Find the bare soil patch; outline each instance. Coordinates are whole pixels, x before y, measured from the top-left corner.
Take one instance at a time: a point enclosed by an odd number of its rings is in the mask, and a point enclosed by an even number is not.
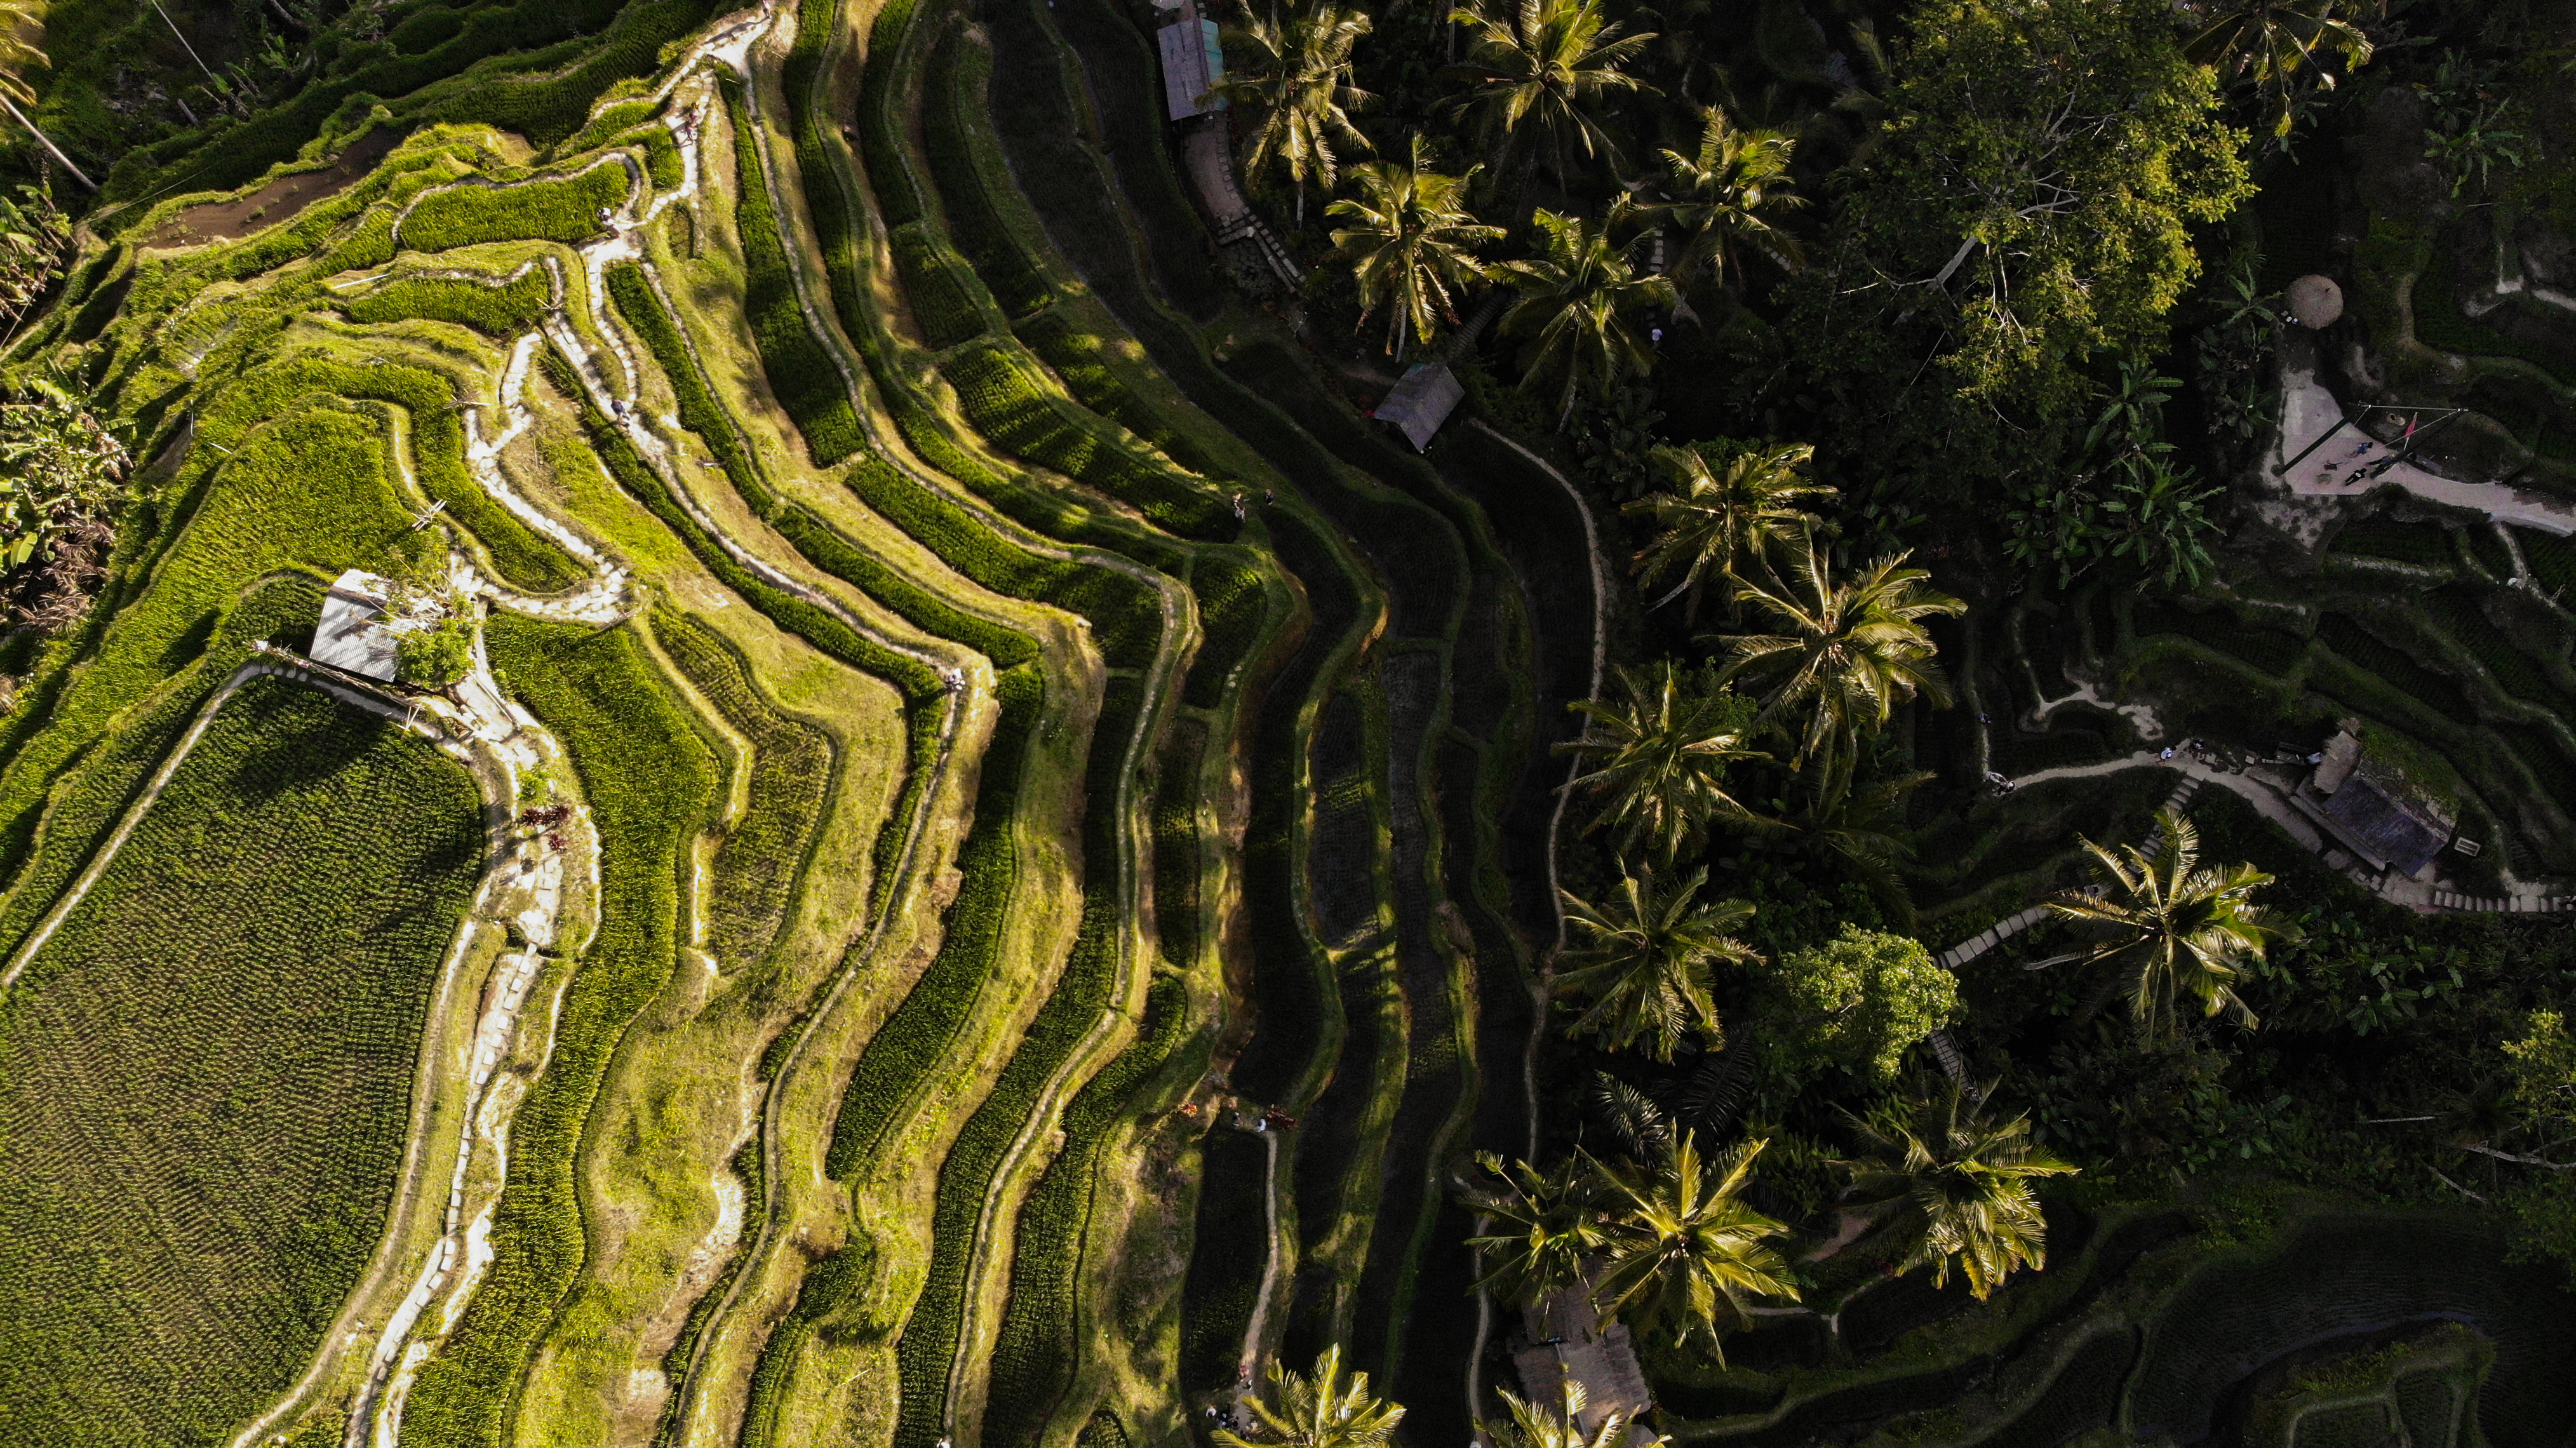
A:
[[[172,215],[141,243],[148,247],[187,246],[221,238],[230,239],[286,221],[311,204],[338,193],[370,170],[403,139],[400,133],[380,127],[361,137],[325,168],[286,175],[237,199],[199,204]]]

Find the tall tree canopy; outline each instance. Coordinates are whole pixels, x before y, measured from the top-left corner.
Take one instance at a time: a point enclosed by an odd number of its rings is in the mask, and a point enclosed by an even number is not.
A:
[[[2093,354],[2154,346],[2165,333],[2167,313],[2200,271],[2188,228],[2226,215],[2249,190],[2241,133],[2222,122],[2216,75],[2187,59],[2165,0],[1929,0],[1911,15],[1912,38],[1898,49],[1887,126],[1802,296],[1797,332],[1814,340],[1811,363],[1881,442],[1916,459],[1935,447],[1983,454],[1983,468],[2000,476],[2034,455],[2027,434],[2079,407],[2087,390],[2082,368]]]

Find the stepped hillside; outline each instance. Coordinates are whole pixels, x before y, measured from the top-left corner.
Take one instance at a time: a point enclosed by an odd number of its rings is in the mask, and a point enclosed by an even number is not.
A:
[[[1272,1353],[1334,1342],[1417,1405],[1408,1441],[1463,1438],[1480,1327],[1454,1181],[1474,1149],[1529,1150],[1536,955],[1557,929],[1544,849],[1568,701],[1592,690],[1596,606],[1580,501],[1539,462],[1484,434],[1420,460],[1352,413],[1279,324],[1232,301],[1153,131],[1151,52],[1108,0],[780,4],[727,13],[661,0],[617,9],[496,4],[416,9],[381,42],[328,55],[293,104],[129,154],[109,175],[62,296],[11,344],[10,359],[80,378],[135,440],[142,481],[95,608],[31,653],[0,743],[1,934],[28,977],[0,1006],[11,1069],[9,1121],[65,1070],[102,1070],[80,1021],[28,987],[83,967],[102,893],[151,912],[208,887],[217,914],[275,913],[265,876],[144,865],[374,751],[481,793],[479,834],[431,791],[295,807],[333,822],[358,811],[377,846],[307,829],[243,838],[256,867],[298,881],[290,932],[369,932],[381,852],[440,851],[431,939],[333,984],[338,1126],[217,1157],[145,1120],[119,1128],[120,1180],[157,1205],[105,1245],[57,1207],[76,1147],[11,1127],[2,1237],[15,1257],[77,1252],[82,1268],[0,1315],[0,1440],[68,1444],[1090,1443],[1162,1438]],[[464,682],[412,698],[315,661],[324,588],[350,568],[397,581],[471,627]],[[147,975],[128,990],[197,1045],[166,1084],[177,1123],[230,1110],[273,1006],[182,992]],[[333,1195],[330,1213],[193,1221],[189,1190],[260,1194],[282,1173]],[[226,1255],[238,1304],[204,1322],[190,1263]]]

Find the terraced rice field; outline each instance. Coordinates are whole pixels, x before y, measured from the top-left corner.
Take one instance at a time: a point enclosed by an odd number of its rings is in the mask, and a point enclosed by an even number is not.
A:
[[[1335,1339],[1409,1404],[1411,1441],[1462,1439],[1476,1317],[1450,1182],[1475,1146],[1527,1150],[1534,962],[1555,928],[1544,846],[1557,741],[1599,671],[1582,504],[1527,454],[1468,434],[1420,459],[1356,417],[1270,319],[1230,307],[1154,129],[1151,52],[1106,2],[808,4],[770,9],[474,10],[411,71],[338,67],[310,93],[394,95],[383,113],[290,107],[189,161],[242,191],[167,193],[108,214],[64,297],[10,351],[89,374],[153,465],[102,606],[41,656],[0,729],[0,939],[32,962],[1,989],[0,1248],[40,1286],[0,1307],[0,1439],[61,1444],[1056,1443],[1161,1439],[1259,1359]],[[226,677],[309,648],[321,584],[346,570],[447,579],[475,599],[481,652],[462,691],[425,702],[306,668],[242,687],[95,881],[90,867]],[[320,170],[359,157],[290,214],[209,227],[274,164]],[[486,84],[451,69],[570,25],[551,72]],[[373,713],[415,709],[468,769]],[[1236,1111],[1301,1116],[1287,1133],[1239,1131]]]

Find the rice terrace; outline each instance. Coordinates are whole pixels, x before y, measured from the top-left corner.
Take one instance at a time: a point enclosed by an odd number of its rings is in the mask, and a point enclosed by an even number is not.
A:
[[[0,1448],[1646,1448],[2576,1448],[2576,0],[758,0],[0,0]]]

